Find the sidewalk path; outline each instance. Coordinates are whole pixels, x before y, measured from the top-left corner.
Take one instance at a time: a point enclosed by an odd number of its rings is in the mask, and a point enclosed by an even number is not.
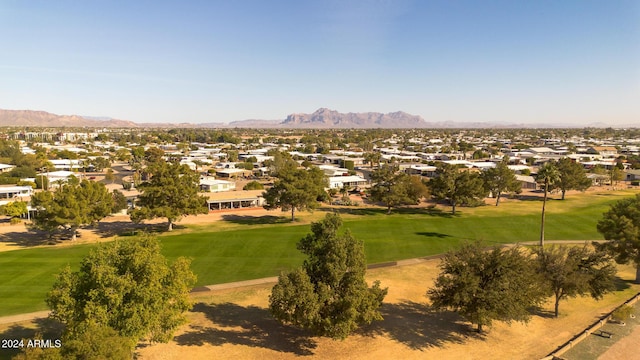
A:
[[[12,315],[10,316],[0,317],[0,325],[7,324],[15,323],[32,320],[40,318],[45,318],[49,316],[50,311],[46,310],[47,311],[42,311],[22,314]]]

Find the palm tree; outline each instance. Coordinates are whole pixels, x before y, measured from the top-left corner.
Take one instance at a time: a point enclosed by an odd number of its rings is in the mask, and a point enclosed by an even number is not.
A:
[[[543,184],[544,188],[544,192],[542,212],[541,219],[540,242],[540,247],[543,248],[544,246],[544,236],[545,214],[545,210],[549,187],[552,186],[560,180],[560,174],[555,163],[556,162],[549,161],[542,166],[539,170],[536,178],[537,182]]]

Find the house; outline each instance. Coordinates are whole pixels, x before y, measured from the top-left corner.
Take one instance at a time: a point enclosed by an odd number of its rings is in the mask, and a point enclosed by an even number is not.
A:
[[[345,168],[342,168],[330,165],[319,165],[318,168],[319,168],[324,172],[325,176],[331,177],[336,176],[336,177],[345,176],[349,175],[349,170]]]
[[[587,153],[592,154],[598,154],[602,156],[603,157],[615,157],[618,155],[618,151],[616,147],[612,146],[594,146],[587,149]]]
[[[435,177],[437,168],[436,166],[424,165],[412,165],[406,169],[405,168],[405,172],[411,175],[419,175],[429,177]]]
[[[534,148],[529,148],[524,150],[524,152],[527,152],[536,155],[543,155],[545,156],[558,154],[559,153],[555,150],[548,147],[532,147]]]
[[[55,169],[60,170],[64,170],[69,171],[73,169],[79,169],[83,167],[82,162],[82,160],[76,159],[52,159],[54,160],[49,160],[53,165]]]
[[[0,162],[0,173],[3,173],[11,171],[15,166],[13,165],[5,164],[1,164]]]
[[[62,171],[56,171],[37,174],[37,177],[47,177],[49,185],[53,185],[62,182],[67,182],[70,177],[72,176],[76,176],[78,174],[73,172],[61,170]]]
[[[336,188],[340,189],[346,186],[349,187],[360,187],[365,185],[368,183],[367,180],[360,176],[354,176],[333,176],[329,177],[329,188]]]
[[[33,193],[33,188],[30,186],[6,186],[2,185],[0,188],[0,200],[28,197]]]
[[[219,192],[235,190],[236,186],[235,182],[230,181],[222,180],[206,177],[201,177],[199,185],[201,191],[206,192]]]
[[[463,165],[469,168],[473,167],[473,163],[466,160],[447,160],[441,162],[454,166]]]
[[[533,176],[516,174],[516,179],[521,183],[523,191],[524,190],[536,190],[538,186],[538,185]]]
[[[216,177],[227,178],[232,178],[245,177],[252,176],[253,172],[252,170],[238,169],[231,168],[229,169],[216,169]]]
[[[640,169],[633,169],[625,171],[625,180],[628,181],[636,181],[640,180]]]
[[[600,186],[605,185],[610,183],[610,178],[608,175],[600,174],[590,173],[586,175],[592,182],[592,186]]]
[[[209,211],[218,210],[228,210],[260,207],[264,205],[265,201],[263,197],[263,190],[246,190],[244,191],[225,192],[217,193],[212,193],[208,195],[207,204]]]
[[[525,165],[508,165],[507,167],[511,170],[515,172],[517,174],[522,174],[523,171],[529,171],[529,173],[531,172],[531,168],[529,166]]]
[[[472,167],[477,168],[482,170],[486,170],[491,168],[495,168],[496,167],[496,163],[495,162],[487,161],[480,161],[476,162],[472,162]]]

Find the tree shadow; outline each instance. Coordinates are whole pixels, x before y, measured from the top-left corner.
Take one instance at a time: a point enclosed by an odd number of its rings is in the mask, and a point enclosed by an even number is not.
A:
[[[227,214],[222,216],[222,220],[233,223],[243,225],[256,225],[275,224],[290,223],[291,221],[289,217],[283,216],[275,216],[271,215],[257,216],[243,215]]]
[[[94,231],[99,237],[108,238],[115,236],[134,236],[139,235],[140,232],[153,233],[166,233],[169,225],[165,222],[153,224],[136,223],[128,221],[113,221],[111,222],[100,222],[92,226],[86,227],[85,229]],[[187,226],[174,223],[173,226],[173,230],[187,229]]]
[[[443,238],[450,237],[452,236],[447,234],[435,232],[416,232],[416,235],[420,235],[428,237],[432,237]]]
[[[522,195],[524,194],[515,195],[514,199],[522,201],[531,201],[542,202],[544,199],[543,193],[544,192],[540,191],[539,195]],[[547,201],[557,201],[555,200],[561,201],[561,197],[555,197],[560,195],[556,194],[557,193],[552,194],[550,193],[548,196]]]
[[[44,245],[53,245],[61,240],[56,237],[50,238],[48,233],[42,231],[32,230],[25,231],[21,231],[1,233],[0,236],[0,243],[13,244],[20,247],[30,247]]]
[[[306,356],[313,355],[313,350],[317,345],[308,332],[291,327],[282,325],[271,317],[267,309],[254,306],[243,307],[233,303],[211,304],[197,303],[191,311],[203,313],[207,319],[214,323],[216,327],[191,325],[187,332],[174,338],[179,345],[188,346],[196,346],[207,344],[218,346],[226,344],[231,344],[270,349],[275,351],[291,353],[300,356]]]
[[[41,318],[33,320],[34,327],[29,327],[18,324],[12,325],[4,331],[0,333],[0,339],[8,339],[19,340],[24,339],[25,341],[38,339],[45,340],[56,340],[61,338],[64,327],[59,321],[48,318]],[[0,360],[8,360],[20,353],[21,349],[13,349],[3,348],[0,352]]]
[[[632,284],[635,284],[634,280],[629,280],[623,279],[616,275],[614,281],[615,291],[622,291],[630,288]]]
[[[427,207],[418,207],[396,208],[392,208],[391,214],[387,214],[387,209],[380,207],[347,208],[339,207],[322,207],[320,210],[331,212],[336,212],[340,214],[346,214],[363,216],[380,215],[423,215],[447,218],[459,217],[459,214],[452,215],[451,212],[436,208],[432,206]]]
[[[485,335],[474,331],[471,325],[456,313],[447,311],[435,311],[428,305],[411,301],[404,301],[400,303],[384,303],[381,308],[381,313],[384,319],[365,327],[361,331],[364,336],[385,336],[415,350],[422,350],[437,347],[441,347],[449,343],[460,344],[471,338],[486,339]]]
[[[543,308],[539,307],[535,307],[529,310],[532,315],[546,319],[555,319],[555,312],[551,310],[544,310]]]

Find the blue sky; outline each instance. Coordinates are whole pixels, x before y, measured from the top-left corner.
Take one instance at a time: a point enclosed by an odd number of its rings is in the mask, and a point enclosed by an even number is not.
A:
[[[0,0],[0,108],[40,110],[61,114],[104,116],[140,122],[225,122],[248,119],[283,119],[292,112],[310,113],[323,106],[343,112],[381,112],[404,111],[422,116],[426,121],[441,121],[587,125],[593,123],[640,125],[640,1],[542,0],[468,1],[430,0],[219,1]]]

